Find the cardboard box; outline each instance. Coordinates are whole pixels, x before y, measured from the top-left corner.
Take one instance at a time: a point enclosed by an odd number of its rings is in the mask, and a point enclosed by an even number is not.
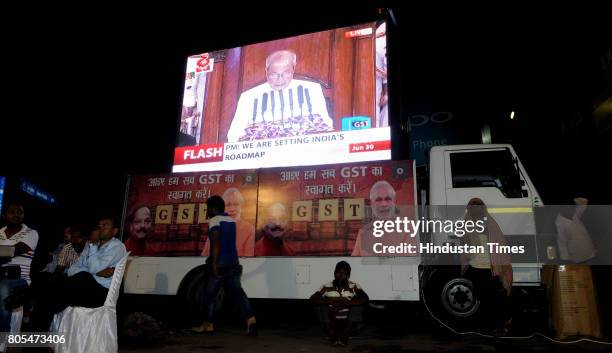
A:
[[[562,339],[573,336],[580,336],[601,337],[600,319],[598,305],[590,266],[586,265],[573,265],[543,266],[542,281],[548,288],[550,322],[558,337]]]

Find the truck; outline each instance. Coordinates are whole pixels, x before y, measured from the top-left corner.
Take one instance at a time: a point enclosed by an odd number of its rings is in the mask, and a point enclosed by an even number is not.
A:
[[[435,146],[431,148],[425,174],[414,178],[415,218],[432,219],[460,219],[469,200],[474,197],[482,199],[500,226],[509,244],[525,244],[526,254],[513,255],[514,286],[528,290],[540,287],[540,248],[536,236],[535,209],[543,205],[538,192],[512,146],[507,144],[464,145]],[[243,267],[242,285],[249,298],[305,300],[323,284],[330,280],[332,269],[339,260],[347,261],[352,267],[352,278],[366,289],[372,301],[384,304],[390,301],[424,301],[433,312],[449,321],[467,322],[478,314],[479,302],[473,293],[471,283],[460,275],[457,265],[431,255],[406,257],[398,256],[372,257],[336,256],[241,257],[240,262]],[[162,256],[131,256],[124,280],[124,293],[135,295],[153,295],[174,296],[189,309],[196,310],[202,305],[203,293],[207,280],[203,256],[166,257]],[[436,244],[457,243],[460,239],[452,234],[432,232],[418,235],[422,240]],[[217,307],[222,311],[226,297],[221,290],[217,300]],[[416,169],[413,162],[413,172],[416,177]]]

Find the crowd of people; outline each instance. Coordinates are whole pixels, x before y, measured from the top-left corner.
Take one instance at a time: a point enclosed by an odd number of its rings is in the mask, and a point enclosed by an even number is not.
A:
[[[20,202],[9,202],[3,215],[3,223],[7,225],[0,229],[0,247],[14,248],[14,253],[4,251],[0,260],[2,268],[0,283],[0,318],[1,332],[9,332],[13,310],[23,306],[31,309],[28,326],[21,329],[29,332],[47,332],[54,315],[61,312],[69,306],[76,306],[94,308],[104,305],[116,265],[127,255],[125,245],[117,238],[118,230],[117,222],[111,216],[100,216],[97,223],[85,228],[75,223],[64,228],[63,241],[50,253],[39,247],[40,237],[37,231],[24,223],[26,212]]]
[[[119,230],[115,220],[108,216],[100,216],[97,223],[86,228],[74,223],[64,229],[62,242],[50,252],[42,254],[48,257],[43,266],[31,264],[38,253],[39,233],[24,223],[26,212],[20,203],[10,202],[1,217],[6,225],[0,229],[0,259],[1,263],[0,282],[0,323],[2,332],[9,332],[12,310],[25,305],[32,308],[27,331],[44,332],[48,330],[54,314],[60,313],[70,305],[93,308],[102,306],[107,296],[116,265],[128,254],[124,243],[117,238]],[[291,254],[292,250],[283,241],[286,211],[281,204],[272,204],[266,212],[266,225],[259,236],[259,242],[254,241],[254,228],[240,223],[240,209],[243,199],[237,189],[228,189],[222,197],[217,195],[209,197],[206,202],[209,233],[206,268],[208,278],[200,323],[191,328],[195,332],[214,332],[216,298],[221,285],[234,294],[230,296],[236,300],[246,322],[248,335],[257,335],[257,325],[254,312],[241,285],[242,267],[239,261],[240,251],[253,253],[253,247],[263,247],[279,255]],[[310,299],[322,325],[334,345],[346,345],[352,329],[363,321],[363,313],[369,298],[360,285],[350,280],[351,266],[346,261],[339,261],[335,268],[332,281],[323,285]],[[491,312],[493,307],[506,307],[512,282],[512,269],[509,256],[485,253],[477,256],[464,256],[461,260],[462,275],[471,280],[482,303]],[[481,199],[473,198],[466,208],[466,219],[487,220],[484,232],[465,235],[462,241],[473,245],[493,241],[504,243],[500,229]],[[378,182],[371,187],[370,195],[374,219],[387,219],[398,215],[393,187],[388,182]],[[133,250],[151,229],[151,214],[148,208],[142,207],[135,210],[128,220],[129,236],[126,243]],[[504,330],[509,322],[509,315],[489,316],[491,325]],[[363,256],[367,225],[360,232],[353,252]],[[254,243],[245,250],[241,233]]]

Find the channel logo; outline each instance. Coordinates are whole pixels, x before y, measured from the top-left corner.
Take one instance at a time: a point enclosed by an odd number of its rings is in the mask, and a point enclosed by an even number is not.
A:
[[[371,121],[370,117],[362,116],[354,116],[350,117],[342,118],[342,131],[360,130],[367,129],[371,129]]]

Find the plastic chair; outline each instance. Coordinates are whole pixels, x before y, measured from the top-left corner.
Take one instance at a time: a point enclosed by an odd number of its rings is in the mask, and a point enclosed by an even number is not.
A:
[[[49,332],[64,334],[65,339],[65,343],[57,343],[53,345],[54,353],[79,353],[83,352],[96,353],[116,353],[118,350],[118,336],[116,314],[116,305],[120,292],[120,288],[129,253],[125,257],[121,259],[115,268],[113,276],[105,302],[103,306],[95,308],[75,307],[68,307],[60,313],[55,315],[51,324]]]
[[[20,333],[23,317],[23,306],[13,310],[11,316],[10,329],[10,333]],[[7,341],[0,342],[0,352],[5,352],[7,347],[7,343]]]

